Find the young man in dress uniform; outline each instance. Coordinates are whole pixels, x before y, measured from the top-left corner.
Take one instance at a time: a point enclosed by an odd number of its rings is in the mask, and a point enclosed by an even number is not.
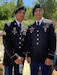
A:
[[[24,38],[26,34],[26,28],[22,23],[23,20],[25,15],[26,9],[26,8],[27,7],[23,6],[21,7],[20,7],[15,10],[15,14],[16,20],[14,20],[14,21],[10,23],[6,23],[4,29],[3,33],[3,37],[4,51],[4,62],[3,60],[4,68],[4,75],[12,75],[12,70],[14,65],[14,75],[21,75],[19,72],[19,64],[22,64],[23,62],[24,57],[23,52],[22,48],[23,50],[23,44]]]
[[[43,7],[41,4],[38,4],[34,6],[33,11],[33,15],[35,18],[35,22],[31,25],[29,26],[27,32],[24,44],[24,51],[27,52],[28,57],[27,60],[30,64],[31,62],[31,75],[37,75],[39,70],[39,65],[41,67],[42,75],[51,75],[50,72],[51,74],[52,62],[54,56],[55,48],[56,41],[55,38],[56,40],[54,30],[54,26],[53,22],[47,19],[44,19],[43,16],[44,12]]]

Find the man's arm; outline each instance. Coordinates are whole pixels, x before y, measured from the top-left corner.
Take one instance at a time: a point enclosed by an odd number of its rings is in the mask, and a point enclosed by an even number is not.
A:
[[[10,31],[10,26],[9,26],[6,24],[5,23],[4,31],[6,34],[7,35],[3,35],[3,42],[5,49],[4,49],[7,54],[10,58],[10,59],[14,61],[15,60],[20,56],[16,53],[15,52],[14,48],[11,42]]]
[[[50,26],[50,30],[49,39],[50,43],[49,41],[49,45],[48,58],[49,58],[53,60],[55,51],[56,49],[56,35],[54,31],[56,31],[54,29],[54,25],[53,22]]]

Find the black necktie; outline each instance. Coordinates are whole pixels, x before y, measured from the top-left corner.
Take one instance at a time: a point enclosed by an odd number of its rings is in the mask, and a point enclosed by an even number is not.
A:
[[[21,30],[21,22],[19,25],[19,29]]]
[[[21,24],[20,22],[19,27],[20,36],[21,38]]]
[[[38,21],[36,27],[38,28],[39,27],[39,23]]]
[[[37,26],[39,26],[39,22],[37,22]]]
[[[21,23],[19,24],[20,26],[21,28]]]
[[[39,27],[39,22],[37,22],[36,29],[37,30],[38,30],[40,26]]]

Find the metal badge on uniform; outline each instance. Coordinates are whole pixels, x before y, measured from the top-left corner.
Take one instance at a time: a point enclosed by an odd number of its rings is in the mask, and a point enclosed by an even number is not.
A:
[[[32,28],[29,28],[31,34],[33,32],[35,28],[34,27],[30,27]]]
[[[13,24],[18,25],[16,23]]]
[[[49,29],[49,25],[45,25],[47,26],[43,26],[44,30],[45,33],[47,30],[48,27]]]
[[[45,26],[44,31],[45,33],[47,29],[47,28]]]
[[[27,29],[23,30],[23,35],[26,35],[27,30],[25,30]]]
[[[15,35],[16,33],[17,35],[17,32],[16,27],[13,27],[12,33]]]

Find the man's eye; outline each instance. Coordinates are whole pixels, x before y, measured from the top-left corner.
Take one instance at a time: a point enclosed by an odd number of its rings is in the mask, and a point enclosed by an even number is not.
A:
[[[21,11],[20,12],[21,14]]]
[[[37,10],[34,11],[37,12]]]
[[[24,12],[23,14],[25,14]]]
[[[40,9],[39,11],[41,11]]]

